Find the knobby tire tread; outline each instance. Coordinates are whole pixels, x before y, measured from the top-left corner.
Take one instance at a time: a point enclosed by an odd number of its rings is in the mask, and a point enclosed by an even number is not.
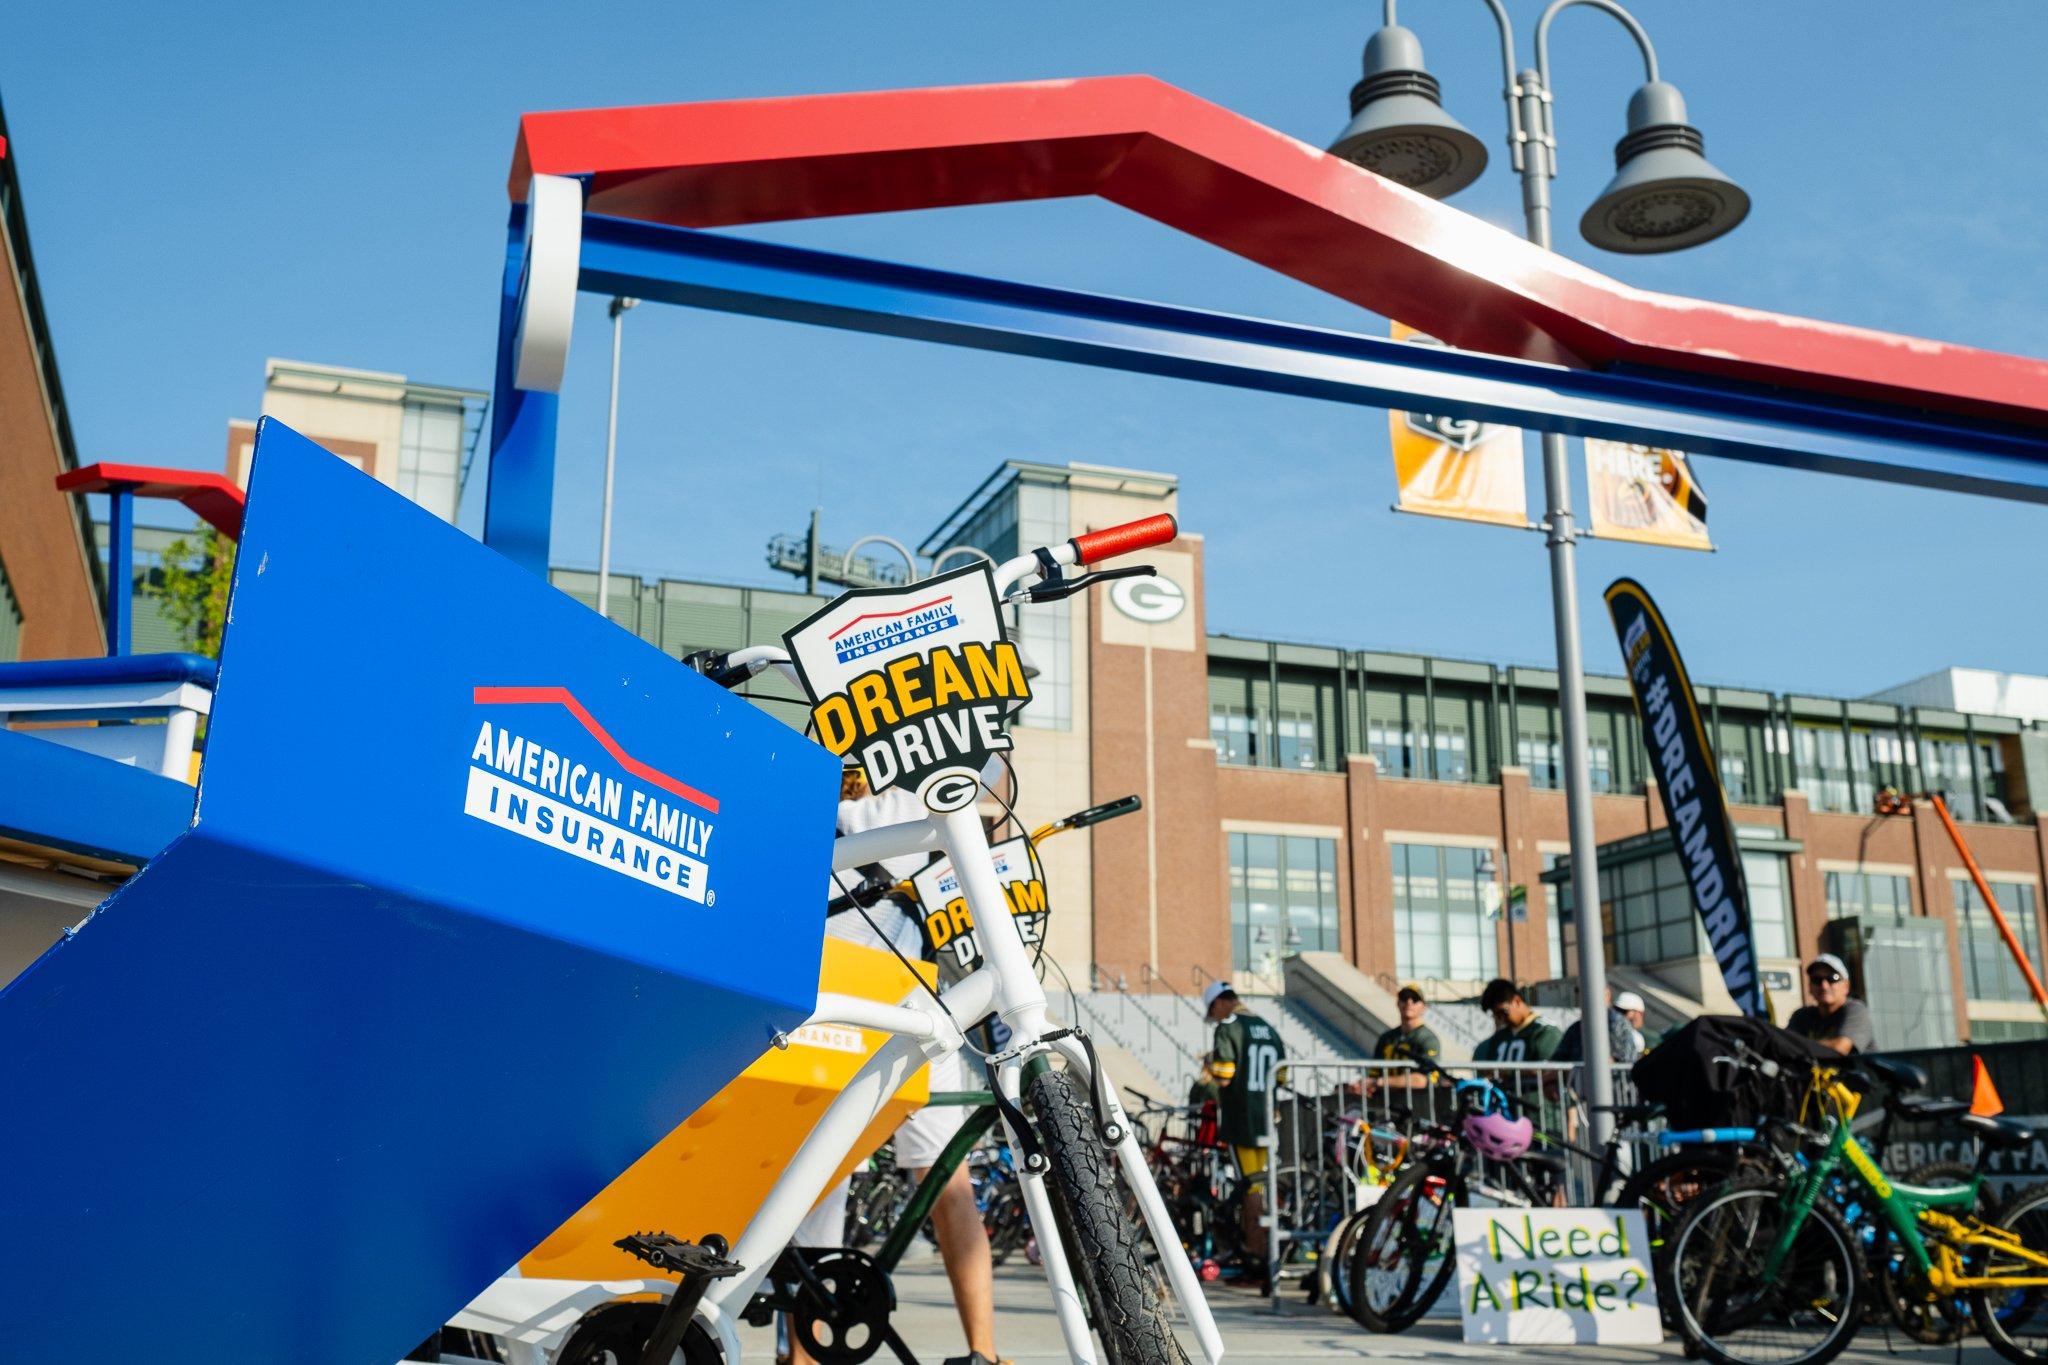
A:
[[[1025,1093],[1026,1106],[1047,1152],[1050,1194],[1059,1214],[1060,1228],[1109,1365],[1189,1365],[1153,1291],[1154,1277],[1146,1263],[1147,1238],[1125,1211],[1112,1155],[1095,1130],[1093,1107],[1081,1078],[1072,1071],[1045,1069],[1030,1081]]]

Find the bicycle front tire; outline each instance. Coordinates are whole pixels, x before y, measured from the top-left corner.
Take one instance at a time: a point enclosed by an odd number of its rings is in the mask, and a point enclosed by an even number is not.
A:
[[[1618,1209],[1636,1209],[1642,1214],[1649,1243],[1648,1257],[1654,1276],[1660,1277],[1672,1235],[1687,1206],[1726,1183],[1740,1169],[1741,1157],[1734,1149],[1700,1146],[1669,1153],[1633,1172],[1616,1195],[1613,1206]],[[1671,1303],[1661,1303],[1660,1314],[1667,1329],[1677,1327]]]
[[[1429,1311],[1445,1288],[1455,1268],[1452,1213],[1457,1202],[1449,1182],[1420,1163],[1404,1170],[1373,1206],[1353,1244],[1345,1271],[1349,1278],[1349,1309],[1355,1320],[1372,1331],[1387,1333],[1403,1332]]]
[[[1163,1315],[1146,1262],[1147,1239],[1124,1210],[1110,1153],[1095,1130],[1092,1102],[1078,1074],[1048,1067],[1035,1076],[1025,1088],[1025,1107],[1046,1150],[1049,1165],[1048,1184],[1073,1273],[1080,1284],[1109,1365],[1187,1365],[1187,1358]]]
[[[1794,1231],[1791,1252],[1775,1272],[1765,1273],[1768,1253],[1784,1224],[1786,1188],[1777,1180],[1740,1178],[1693,1202],[1674,1229],[1659,1284],[1660,1300],[1670,1302],[1685,1341],[1716,1365],[1825,1365],[1850,1344],[1861,1322],[1864,1273],[1860,1248],[1839,1212],[1824,1199],[1816,1200]]]

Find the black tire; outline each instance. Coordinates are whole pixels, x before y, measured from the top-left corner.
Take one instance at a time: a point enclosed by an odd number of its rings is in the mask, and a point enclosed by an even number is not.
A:
[[[1349,1277],[1349,1309],[1354,1319],[1370,1330],[1386,1333],[1404,1332],[1430,1310],[1455,1271],[1453,1212],[1459,1201],[1451,1184],[1426,1165],[1413,1165],[1400,1173],[1368,1213],[1352,1250],[1346,1272]]]
[[[1615,1196],[1612,1206],[1618,1209],[1638,1209],[1643,1215],[1650,1244],[1649,1256],[1652,1272],[1661,1284],[1665,1259],[1672,1232],[1687,1206],[1705,1194],[1725,1184],[1739,1170],[1742,1158],[1735,1149],[1702,1146],[1674,1152],[1647,1164],[1630,1175]],[[1660,1301],[1660,1311],[1666,1329],[1677,1330],[1674,1305]]]
[[[1323,1273],[1326,1289],[1326,1300],[1340,1312],[1351,1316],[1351,1264],[1370,1214],[1369,1208],[1347,1216],[1333,1232],[1328,1244]]]
[[[1909,1259],[1889,1223],[1879,1214],[1875,1219],[1877,1229],[1869,1270],[1889,1318],[1902,1333],[1915,1342],[1931,1345],[1953,1345],[1967,1333],[1971,1310],[1967,1297],[1932,1298],[1921,1276],[1909,1269]],[[1975,1176],[1972,1166],[1960,1162],[1934,1162],[1915,1167],[1903,1176],[1900,1183],[1912,1186],[1933,1187],[1968,1185]]]
[[[572,1330],[555,1359],[555,1365],[638,1365],[648,1340],[660,1318],[663,1305],[655,1302],[622,1301],[602,1305],[585,1314]],[[673,1359],[685,1365],[723,1365],[723,1353],[699,1322],[692,1322],[685,1336],[683,1346]]]
[[[1738,1171],[1741,1156],[1731,1149],[1702,1146],[1696,1149],[1679,1151],[1657,1159],[1631,1174],[1615,1198],[1615,1208],[1638,1208],[1644,1213],[1654,1252],[1660,1248],[1686,1207],[1698,1197],[1724,1184]]]
[[[1092,1105],[1085,1085],[1076,1073],[1046,1068],[1031,1079],[1024,1093],[1025,1109],[1045,1147],[1050,1166],[1048,1186],[1059,1220],[1059,1228],[1109,1365],[1187,1365],[1187,1358],[1165,1319],[1154,1290],[1155,1276],[1146,1263],[1147,1238],[1125,1213],[1111,1155],[1095,1130]]]
[[[1673,1231],[1659,1286],[1660,1300],[1671,1303],[1684,1341],[1716,1365],[1824,1365],[1849,1345],[1862,1321],[1864,1271],[1860,1245],[1837,1210],[1824,1199],[1817,1200],[1800,1225],[1788,1260],[1773,1274],[1765,1274],[1764,1262],[1781,1224],[1784,1184],[1770,1178],[1740,1177],[1691,1203]]]
[[[2002,1356],[2021,1365],[2040,1365],[2048,1360],[2048,1289],[2031,1288],[2012,1290],[1973,1291],[1970,1296],[1973,1317],[1986,1342]],[[2038,1255],[2048,1254],[2048,1185],[2036,1185],[2017,1191],[1985,1221],[2017,1235],[2025,1249]],[[1971,1274],[2040,1274],[2039,1270],[2016,1257],[1980,1252],[1972,1254],[1969,1264]]]

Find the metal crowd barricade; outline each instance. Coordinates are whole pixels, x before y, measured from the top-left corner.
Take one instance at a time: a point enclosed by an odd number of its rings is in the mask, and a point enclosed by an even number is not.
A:
[[[1335,1224],[1360,1205],[1358,1189],[1367,1176],[1360,1145],[1397,1132],[1398,1110],[1405,1109],[1415,1125],[1450,1124],[1457,1118],[1451,1085],[1406,1061],[1315,1060],[1282,1062],[1277,1083],[1267,1097],[1267,1194],[1265,1212],[1273,1311],[1279,1311],[1281,1270],[1296,1249],[1318,1252]],[[1565,1162],[1568,1199],[1575,1205],[1597,1204],[1598,1157],[1577,1062],[1491,1062],[1445,1064],[1439,1069],[1457,1080],[1483,1074],[1508,1093]],[[1617,1175],[1649,1159],[1647,1132],[1639,1127],[1617,1156]],[[1614,1068],[1614,1104],[1633,1104],[1636,1095],[1626,1067]]]

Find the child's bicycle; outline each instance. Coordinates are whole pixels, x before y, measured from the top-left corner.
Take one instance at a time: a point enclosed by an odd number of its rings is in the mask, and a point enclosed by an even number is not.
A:
[[[1154,1293],[1141,1237],[1125,1214],[1117,1173],[1132,1191],[1170,1288],[1206,1361],[1220,1361],[1223,1344],[1128,1120],[1083,1031],[1049,1024],[1046,998],[995,867],[976,800],[1002,772],[1008,717],[1029,696],[1025,675],[1001,623],[1012,604],[1058,601],[1105,579],[1152,572],[1138,567],[1068,576],[1066,569],[1169,543],[1179,534],[1173,517],[1162,515],[1029,551],[998,566],[975,565],[903,589],[849,592],[786,636],[793,651],[763,645],[697,661],[705,675],[731,688],[772,666],[806,690],[829,748],[857,752],[876,791],[897,783],[916,789],[928,808],[923,818],[839,838],[832,866],[842,872],[906,854],[940,852],[951,859],[986,964],[945,989],[892,1006],[822,992],[810,1024],[849,1026],[892,1035],[832,1101],[735,1244],[708,1235],[697,1245],[660,1233],[626,1239],[625,1248],[681,1281],[646,1286],[670,1296],[640,1342],[609,1348],[621,1365],[739,1365],[737,1320],[844,1159],[891,1095],[926,1061],[965,1049],[977,1054],[1020,1169],[1019,1181],[1069,1356],[1088,1365],[1185,1365],[1186,1357]],[[1004,1047],[984,1052],[966,1035],[991,1014],[1008,1032]],[[941,758],[975,754],[979,776]]]
[[[1315,1273],[1303,1284],[1310,1303],[1325,1303],[1350,1316],[1353,1279],[1347,1270],[1376,1203],[1398,1179],[1411,1150],[1415,1150],[1413,1113],[1404,1105],[1390,1105],[1378,1125],[1363,1113],[1346,1113],[1331,1124],[1326,1137],[1341,1188],[1348,1193],[1347,1204],[1327,1232],[1317,1252]]]
[[[1876,1290],[1897,1316],[1903,1307],[1939,1317],[1963,1303],[1993,1349],[2020,1365],[2048,1362],[2048,1186],[2026,1187],[1988,1215],[1976,1214],[1985,1157],[1991,1150],[2024,1147],[2034,1140],[2033,1128],[2015,1119],[1968,1114],[1962,1101],[1910,1097],[1896,1105],[1901,1116],[1922,1120],[1953,1118],[1978,1138],[1978,1165],[1966,1184],[1917,1185],[1890,1180],[1851,1130],[1860,1084],[1870,1077],[1907,1092],[1925,1082],[1916,1069],[1876,1058],[1841,1068],[1816,1066],[1810,1102],[1797,1120],[1771,1119],[1762,1126],[1783,1148],[1776,1172],[1742,1178],[1694,1204],[1674,1230],[1660,1289],[1690,1347],[1718,1365],[1822,1365],[1848,1346],[1865,1318],[1864,1295]],[[1862,1241],[1829,1192],[1867,1206],[1882,1225],[1885,1264],[1868,1276]]]

